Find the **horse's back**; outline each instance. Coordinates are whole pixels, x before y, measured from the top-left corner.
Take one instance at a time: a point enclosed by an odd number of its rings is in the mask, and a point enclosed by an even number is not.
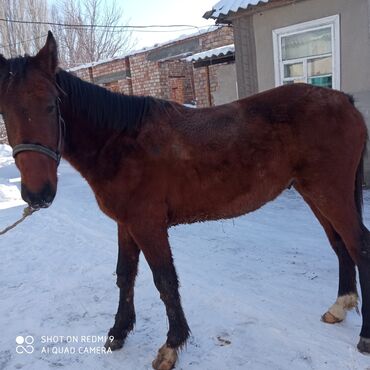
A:
[[[258,156],[259,163],[264,160],[271,161],[273,155],[278,156],[282,162],[287,156],[291,165],[293,157],[300,158],[303,154],[306,158],[317,155],[309,152],[320,150],[329,154],[334,148],[338,150],[345,145],[350,148],[366,140],[366,126],[360,112],[355,108],[352,98],[341,92],[326,88],[317,87],[306,84],[293,84],[273,89],[227,104],[211,108],[187,110],[184,119],[177,119],[172,123],[178,139],[182,141],[190,153],[194,147],[194,155],[198,154],[203,160],[215,158],[219,155],[225,158],[235,156],[244,161]]]
[[[167,204],[170,224],[234,217],[254,210],[276,197],[286,188],[296,181],[314,176],[315,171],[324,175],[333,168],[339,169],[346,165],[351,172],[357,166],[360,155],[356,153],[357,147],[362,148],[364,125],[362,118],[345,94],[331,90],[302,84],[278,88],[222,106],[203,109],[191,109],[178,106],[157,117],[158,121],[145,127],[137,139],[147,154],[144,174],[145,178],[156,179],[157,197],[162,197]],[[349,165],[346,156],[353,160]]]

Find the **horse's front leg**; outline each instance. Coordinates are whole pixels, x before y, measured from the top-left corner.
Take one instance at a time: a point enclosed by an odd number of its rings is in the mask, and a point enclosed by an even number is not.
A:
[[[174,265],[169,243],[166,226],[151,226],[146,223],[141,223],[142,226],[135,226],[130,229],[133,237],[142,251],[152,271],[154,282],[165,305],[168,318],[169,326],[166,343],[159,349],[157,357],[152,364],[154,369],[161,370],[169,370],[174,367],[178,357],[177,352],[185,343],[189,336],[190,332],[181,304],[178,279]]]
[[[114,350],[121,349],[129,332],[133,329],[135,322],[134,295],[134,288],[135,278],[137,274],[137,269],[140,251],[136,244],[125,227],[119,224],[118,227],[118,256],[116,272],[117,274],[117,285],[120,290],[118,311],[115,317],[115,321],[114,326],[109,330],[108,337],[105,347]]]

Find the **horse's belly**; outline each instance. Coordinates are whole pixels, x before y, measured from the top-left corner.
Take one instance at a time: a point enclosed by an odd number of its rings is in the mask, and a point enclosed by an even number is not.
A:
[[[276,185],[259,183],[242,190],[238,189],[238,191],[225,187],[223,191],[216,191],[210,188],[205,191],[195,191],[188,198],[185,193],[181,196],[189,200],[170,211],[170,224],[190,223],[202,221],[224,219],[237,217],[255,210],[277,197],[286,187],[285,183]]]

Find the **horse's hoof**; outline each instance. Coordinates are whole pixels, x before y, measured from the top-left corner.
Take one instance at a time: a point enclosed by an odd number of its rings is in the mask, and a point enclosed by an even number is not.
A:
[[[322,317],[321,320],[326,323],[333,324],[341,322],[346,318],[346,313],[350,310],[357,307],[358,297],[357,293],[352,293],[344,295],[338,297],[335,302]]]
[[[370,354],[370,338],[366,338],[360,337],[360,340],[357,346],[358,351],[364,354]]]
[[[114,339],[112,340],[108,338],[104,346],[106,350],[111,349],[109,350],[114,351],[122,348],[124,343],[124,340],[122,339]]]
[[[338,318],[334,316],[331,312],[327,311],[323,316],[322,314],[321,321],[322,321],[329,324],[333,324],[338,323],[343,321],[343,319]]]
[[[173,369],[177,360],[177,354],[176,349],[171,348],[166,345],[168,344],[164,344],[159,350],[156,358],[152,363],[152,367],[156,370],[169,370]]]

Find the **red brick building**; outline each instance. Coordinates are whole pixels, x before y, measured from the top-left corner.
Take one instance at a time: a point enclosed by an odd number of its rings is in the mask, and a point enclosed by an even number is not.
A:
[[[233,101],[238,98],[237,90],[235,62],[235,51],[234,44],[230,44],[192,55],[186,59],[193,63],[194,91],[196,98],[197,106],[204,107],[218,105]]]
[[[218,56],[211,52],[204,65],[199,70],[199,60],[193,60],[188,57],[199,55],[204,52],[219,48],[233,43],[233,33],[232,28],[226,26],[205,32],[201,32],[146,49],[134,52],[126,56],[105,61],[93,63],[69,69],[81,78],[108,88],[115,91],[131,95],[149,95],[161,98],[189,104],[196,102],[198,106],[207,106],[222,102],[222,98],[217,100],[212,98],[212,87],[216,92],[218,84],[217,73],[213,73],[221,63],[212,64]],[[222,61],[227,64],[234,64],[234,59],[228,54],[228,60]],[[210,69],[213,79],[209,78],[209,74],[202,72],[203,67]],[[202,89],[202,79],[206,90],[206,100]]]

